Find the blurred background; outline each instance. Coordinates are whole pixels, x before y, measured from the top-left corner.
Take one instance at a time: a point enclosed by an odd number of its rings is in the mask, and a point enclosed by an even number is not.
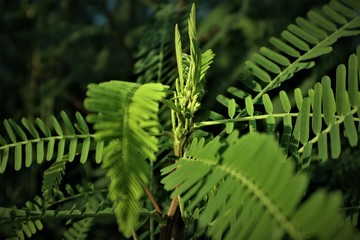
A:
[[[0,0],[0,118],[46,117],[52,114],[58,115],[60,110],[71,111],[84,111],[82,106],[87,84],[116,79],[130,81],[160,81],[172,84],[168,76],[156,76],[158,64],[154,64],[160,52],[164,53],[161,58],[174,62],[173,42],[174,24],[184,22],[187,18],[192,1],[177,0],[12,0]],[[225,0],[221,1],[211,0],[198,0],[197,4],[198,14],[198,28],[202,49],[212,48],[217,55],[208,77],[208,106],[212,105],[214,97],[239,78],[239,74],[243,69],[243,61],[251,53],[267,42],[268,37],[277,34],[297,17],[303,15],[310,9],[326,2],[325,0],[292,0],[291,2],[283,0]],[[183,24],[184,34],[187,26]]]

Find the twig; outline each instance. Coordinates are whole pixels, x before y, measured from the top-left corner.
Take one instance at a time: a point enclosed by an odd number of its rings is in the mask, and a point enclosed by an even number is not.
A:
[[[145,185],[144,189],[153,205],[156,210],[156,211],[161,217],[162,213],[162,212],[158,204],[155,199],[154,195],[151,193],[150,189],[146,186]]]

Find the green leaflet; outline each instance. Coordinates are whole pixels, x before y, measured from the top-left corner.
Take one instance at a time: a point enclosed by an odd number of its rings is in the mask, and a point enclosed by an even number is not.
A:
[[[20,138],[23,141],[27,141],[27,137],[25,133],[22,129],[16,122],[11,119],[10,118],[9,123],[10,123],[12,128],[14,129],[16,133]]]
[[[280,140],[280,146],[283,148],[284,152],[288,152],[289,148],[289,145],[291,137],[293,125],[292,124],[292,119],[290,115],[285,115],[285,117],[283,119],[283,125],[284,125],[283,129],[283,133]]]
[[[73,138],[70,142],[69,149],[69,160],[71,163],[74,159],[77,151],[76,152],[77,148],[77,138]]]
[[[331,31],[335,31],[337,30],[337,26],[332,22],[328,19],[317,12],[313,11],[309,11],[307,15],[308,15],[309,19],[326,30]]]
[[[44,121],[39,118],[36,118],[35,121],[36,124],[40,129],[45,136],[46,137],[50,137],[51,135],[51,133],[49,129],[45,123]]]
[[[255,53],[252,57],[255,62],[265,68],[271,72],[276,73],[282,72],[281,71],[280,67],[269,60],[263,56],[257,53]]]
[[[159,83],[140,84],[120,81],[111,81],[98,84],[91,84],[88,86],[87,97],[84,103],[85,107],[93,113],[88,115],[87,120],[94,124],[95,134],[96,139],[107,143],[103,146],[101,145],[97,148],[104,153],[102,166],[107,169],[107,174],[111,179],[109,187],[109,197],[115,204],[115,215],[119,226],[119,230],[126,236],[130,236],[138,221],[138,215],[141,208],[140,199],[144,193],[143,187],[148,183],[149,173],[149,165],[146,159],[155,160],[155,153],[158,149],[156,135],[160,133],[157,113],[159,108],[159,103],[165,96],[167,87]],[[87,152],[88,143],[84,142],[83,151]]]
[[[298,26],[294,24],[290,24],[288,27],[288,30],[297,36],[301,38],[307,42],[311,44],[317,44],[319,41],[319,39],[315,36],[311,34],[304,29],[299,26]]]
[[[350,145],[354,147],[355,146],[357,145],[358,141],[358,133],[353,119],[350,115],[346,115],[344,120],[344,124],[346,135],[349,140]]]
[[[270,49],[265,47],[261,47],[259,51],[260,53],[274,62],[284,66],[287,66],[291,64],[289,60],[284,56]]]
[[[281,90],[279,94],[282,106],[285,112],[289,113],[291,110],[291,105],[288,97],[285,91]]]
[[[327,160],[328,158],[328,144],[327,133],[323,132],[321,133],[320,133],[318,142],[319,154],[319,159],[323,162]]]
[[[272,114],[273,110],[273,106],[270,98],[269,95],[265,94],[264,94],[262,98],[262,101],[266,111],[268,114]]]
[[[192,210],[206,195],[209,200],[205,209],[200,211],[199,220],[200,227],[207,227],[209,236],[213,238],[230,239],[260,239],[268,237],[274,232],[279,233],[278,240],[286,233],[293,239],[301,239],[310,237],[324,239],[335,237],[339,238],[352,236],[354,239],[357,234],[350,225],[335,224],[333,219],[341,220],[339,194],[327,194],[323,191],[319,191],[313,194],[311,198],[300,204],[303,195],[306,190],[308,179],[306,175],[295,173],[293,162],[285,161],[286,157],[279,148],[275,140],[272,136],[255,133],[251,133],[239,138],[235,131],[222,143],[217,138],[204,145],[202,141],[194,140],[185,156],[178,162],[162,170],[162,174],[166,175],[162,180],[168,190],[175,189],[171,197],[181,195],[184,202],[191,200],[186,209]],[[226,146],[221,155],[217,154],[218,150]],[[322,227],[331,224],[332,228]],[[324,199],[328,199],[326,204],[324,206]],[[194,187],[198,191],[190,191]],[[216,192],[212,191],[216,186]],[[243,226],[239,232],[239,226]],[[301,207],[297,209],[299,203]],[[190,174],[194,172],[198,174]]]
[[[236,108],[236,104],[234,99],[232,99],[229,101],[228,110],[228,114],[230,118],[233,118],[235,114]]]
[[[324,13],[330,18],[336,22],[340,24],[344,24],[348,21],[347,20],[344,16],[339,13],[333,8],[332,8],[330,4],[330,6],[327,5],[322,8]]]
[[[55,145],[55,140],[56,139],[52,138],[48,141],[47,149],[46,160],[48,161],[52,159],[54,151]]]
[[[292,57],[299,58],[301,56],[300,52],[286,43],[279,39],[274,37],[271,37],[269,40],[269,41],[272,45],[286,54]]]
[[[63,131],[61,126],[60,125],[60,124],[57,119],[53,116],[52,117],[51,115],[50,120],[54,129],[59,136],[63,136]]]
[[[335,123],[332,127],[330,131],[330,137],[331,153],[331,157],[336,159],[337,158],[338,158],[341,152],[341,146],[340,133],[339,124]]]
[[[43,162],[44,158],[44,142],[45,141],[41,140],[36,144],[36,153],[37,163],[39,164]]]
[[[287,41],[293,45],[297,47],[301,50],[305,51],[309,51],[310,50],[310,46],[304,41],[292,33],[286,30],[284,30],[281,34],[282,37]]]
[[[316,38],[320,38],[321,39],[326,38],[328,35],[326,31],[325,31],[321,28],[304,18],[300,17],[299,17],[295,19],[296,23],[296,24],[307,32],[308,32]]]
[[[306,99],[305,97],[302,106],[302,108],[299,113],[301,127],[300,128],[300,139],[303,144],[307,143],[309,139],[309,129],[310,111],[310,99],[307,97]]]
[[[230,93],[238,98],[243,99],[244,99],[248,96],[250,96],[250,94],[243,90],[233,87],[230,87],[226,90]]]
[[[270,82],[271,80],[271,79],[270,75],[251,61],[246,61],[245,64],[246,67],[251,70],[252,73],[258,78],[262,81],[265,82]]]
[[[14,132],[10,125],[9,121],[5,119],[3,122],[5,129],[6,130],[9,137],[14,144],[17,140]]]
[[[350,104],[352,106],[358,106],[359,104],[359,100],[358,91],[359,87],[358,82],[358,72],[359,72],[358,68],[359,64],[358,63],[358,59],[356,55],[354,54],[353,54],[349,57],[348,66],[348,77],[349,81],[348,88]]]
[[[356,11],[353,10],[337,0],[333,0],[331,1],[330,2],[330,6],[338,11],[344,16],[350,18],[357,16],[357,15]],[[352,0],[344,0],[341,2],[343,2],[354,8],[360,8],[360,6],[359,2]]]
[[[247,113],[251,116],[254,114],[254,108],[252,100],[250,96],[249,96],[245,98],[245,105]]]
[[[322,128],[322,118],[321,114],[322,114],[321,108],[322,92],[322,86],[320,83],[316,83],[314,89],[314,100],[312,104],[313,112],[312,125],[313,131],[315,134],[319,134]]]
[[[331,81],[329,77],[326,76],[322,78],[323,94],[323,101],[324,119],[326,124],[328,125],[332,124],[334,120],[334,116],[336,109],[336,104],[333,92],[331,88]]]
[[[337,67],[336,76],[336,105],[337,113],[340,115],[344,115],[347,110],[346,102],[345,98],[347,97],[346,90],[346,70],[345,65],[342,64]]]

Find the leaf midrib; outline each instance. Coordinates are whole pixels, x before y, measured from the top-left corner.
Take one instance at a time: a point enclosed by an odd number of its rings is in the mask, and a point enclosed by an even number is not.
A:
[[[265,209],[267,209],[270,214],[287,233],[294,239],[304,239],[305,237],[288,218],[286,214],[280,209],[266,193],[262,191],[260,187],[245,174],[240,171],[235,171],[232,167],[224,165],[218,165],[218,164],[206,159],[201,159],[197,158],[196,161],[197,162],[217,169],[213,171],[223,171],[228,175],[240,181],[242,185],[244,185],[258,200]],[[186,158],[182,158],[181,161],[194,162],[194,159]]]

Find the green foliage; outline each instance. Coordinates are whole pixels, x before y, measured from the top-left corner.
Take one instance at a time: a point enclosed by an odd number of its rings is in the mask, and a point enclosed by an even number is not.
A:
[[[184,202],[189,202],[188,210],[192,211],[204,198],[208,198],[208,202],[204,210],[200,212],[199,221],[200,228],[208,227],[207,234],[215,239],[263,239],[271,236],[276,239],[282,239],[284,234],[294,239],[316,238],[321,239],[348,239],[355,235],[350,225],[342,226],[343,217],[339,210],[342,195],[338,193],[327,195],[322,191],[315,192],[310,199],[299,205],[308,184],[308,177],[304,174],[298,174],[294,172],[294,164],[290,161],[286,161],[286,157],[278,146],[273,137],[256,133],[251,133],[238,138],[238,132],[233,132],[223,143],[216,138],[205,144],[205,139],[194,140],[188,150],[178,162],[168,167],[163,169],[163,174],[171,173],[162,180],[167,190],[174,190],[171,196],[181,195]]]
[[[4,224],[12,223],[14,228],[14,234],[17,238],[24,239],[24,236],[30,237],[38,231],[43,229],[43,221],[47,219],[69,219],[69,223],[76,219],[82,219],[81,223],[75,222],[71,228],[64,232],[64,237],[67,239],[74,239],[70,237],[79,237],[84,235],[92,222],[92,217],[99,216],[113,215],[113,208],[110,202],[103,197],[102,194],[103,190],[94,189],[94,186],[88,186],[85,188],[80,185],[76,186],[76,190],[69,185],[65,185],[65,192],[58,189],[54,189],[54,198],[48,200],[39,196],[35,197],[34,201],[28,201],[22,209],[18,209],[17,207],[7,208],[0,208],[1,223]],[[57,207],[60,203],[64,203],[61,207]]]
[[[107,175],[111,180],[109,187],[109,198],[115,202],[115,215],[119,225],[119,229],[125,236],[130,237],[138,221],[138,215],[141,208],[141,204],[140,200],[144,193],[143,187],[149,183],[149,165],[146,159],[153,161],[156,159],[157,145],[157,139],[156,135],[160,133],[157,115],[159,107],[159,101],[165,97],[167,87],[159,83],[150,83],[142,85],[135,83],[116,81],[112,81],[89,86],[87,94],[88,97],[85,101],[85,106],[88,110],[97,113],[88,115],[88,121],[94,123],[95,135],[96,139],[107,141],[104,147],[104,159],[102,163],[103,167],[108,169]]]
[[[204,77],[212,62],[214,55],[212,51],[208,50],[202,53],[199,47],[198,38],[196,32],[196,28],[195,5],[193,5],[188,22],[188,31],[190,46],[190,55],[183,53],[180,33],[177,24],[175,27],[175,47],[177,64],[179,76],[175,81],[174,104],[172,115],[172,121],[174,137],[175,154],[179,155],[187,137],[192,132],[191,128],[193,124],[193,118],[195,114],[199,109],[201,105],[201,100],[204,94]]]
[[[78,239],[78,240],[87,238],[87,233],[90,229],[93,221],[93,218],[86,218],[74,223],[73,223],[72,227],[65,231],[63,237],[67,240],[71,240]]]
[[[251,1],[241,1],[241,7],[229,1],[219,2],[213,10],[207,1],[197,3],[200,15],[196,16],[195,3],[191,6],[182,2],[125,1],[115,6],[102,2],[102,11],[110,23],[108,27],[77,25],[57,47],[39,45],[32,61],[31,85],[35,95],[40,78],[45,82],[47,75],[41,71],[45,59],[58,59],[49,53],[67,53],[69,59],[75,56],[68,49],[84,39],[91,39],[104,33],[105,38],[114,33],[129,61],[120,73],[130,81],[99,82],[98,74],[109,66],[109,76],[114,74],[110,56],[117,42],[98,48],[94,68],[85,61],[82,67],[90,69],[83,77],[95,76],[87,86],[85,101],[76,108],[88,115],[85,120],[80,113],[71,114],[61,111],[59,119],[43,110],[33,111],[36,101],[34,96],[27,95],[29,116],[19,121],[17,116],[4,120],[0,142],[0,171],[5,197],[0,199],[0,234],[7,238],[37,238],[51,230],[56,237],[67,239],[108,239],[112,238],[155,239],[358,239],[360,226],[359,215],[360,194],[357,176],[359,169],[359,115],[360,49],[357,38],[360,33],[359,1],[354,0],[332,0],[322,6],[315,4],[291,24],[274,21],[274,25],[285,29],[281,32],[271,31],[261,7]],[[148,15],[154,16],[148,24],[137,27],[138,21],[126,26],[126,19],[139,15],[144,20],[149,20]],[[45,33],[45,19],[59,20],[59,15],[48,16],[44,14],[37,26]],[[75,78],[72,71],[58,91],[62,91]],[[134,6],[148,6],[145,11],[132,15]],[[94,56],[85,48],[81,56],[85,59]],[[226,108],[218,108],[212,104],[215,99]],[[139,43],[134,58],[128,54]],[[112,15],[111,8],[122,10]],[[66,10],[68,5],[65,1],[61,7]],[[74,98],[67,92],[66,96],[76,102]],[[45,10],[51,7],[39,3]],[[44,58],[44,50],[48,51],[48,58]],[[113,227],[118,227],[119,233],[114,233]],[[187,30],[188,39],[182,39]],[[206,50],[202,51],[199,45],[204,45]],[[22,181],[29,183],[24,189]],[[45,93],[40,99],[49,98]],[[252,14],[261,11],[256,18]],[[215,55],[209,47],[217,50]]]
[[[315,84],[314,88],[309,89],[306,95],[301,92],[300,88],[296,88],[294,91],[296,106],[296,112],[291,112],[291,107],[288,94],[283,90],[279,92],[279,96],[281,103],[282,112],[273,112],[273,104],[268,94],[263,94],[261,104],[264,106],[266,114],[254,114],[254,106],[252,96],[247,96],[245,100],[245,109],[247,116],[232,118],[231,121],[238,122],[248,121],[249,131],[256,131],[257,128],[256,121],[266,120],[266,124],[267,132],[273,133],[275,129],[275,118],[282,118],[283,132],[279,137],[281,146],[285,152],[289,151],[292,155],[302,167],[308,167],[310,163],[311,159],[312,148],[314,144],[318,144],[318,156],[314,158],[323,161],[328,160],[328,147],[331,151],[330,158],[338,158],[341,152],[340,128],[343,124],[345,135],[348,139],[350,146],[357,146],[358,142],[358,136],[355,123],[358,119],[358,106],[359,102],[358,95],[358,70],[360,67],[358,60],[359,55],[353,54],[349,57],[348,68],[343,64],[337,66],[334,93],[331,84],[331,80],[329,76],[324,76],[321,81]],[[234,108],[233,100],[229,100],[228,105],[229,109]],[[330,140],[330,146],[326,145],[328,137]],[[360,48],[358,48],[358,54],[360,53]],[[291,124],[294,120],[295,125]]]
[[[346,1],[348,7],[337,1],[331,1],[331,4],[324,6],[321,12],[313,11],[309,11],[306,18],[298,17],[294,24],[290,24],[281,34],[282,39],[272,36],[269,40],[274,49],[266,47],[261,47],[258,53],[254,53],[249,61],[245,62],[246,67],[250,70],[254,77],[246,77],[243,82],[252,93],[232,87],[227,91],[236,97],[245,98],[251,94],[254,104],[258,103],[266,92],[281,86],[283,82],[293,77],[296,72],[307,69],[313,68],[315,65],[314,59],[329,53],[333,50],[332,46],[339,38],[357,35],[359,34],[359,30],[360,19],[356,12],[359,8],[357,1]],[[338,18],[332,20],[333,15],[329,16],[328,10],[337,12]],[[345,9],[339,10],[335,7],[340,5]]]
[[[25,159],[25,167],[29,168],[35,159],[37,164],[42,164],[44,160],[49,161],[56,157],[56,161],[61,161],[66,153],[68,156],[68,161],[71,162],[74,160],[76,155],[80,155],[80,163],[86,163],[91,144],[94,141],[93,136],[90,134],[88,125],[83,118],[80,113],[76,113],[77,122],[73,124],[65,112],[61,112],[62,124],[53,116],[50,117],[48,125],[40,118],[35,119],[35,125],[25,118],[21,120],[23,126],[21,126],[11,119],[3,121],[4,127],[7,133],[7,139],[10,139],[10,144],[5,137],[0,136],[1,145],[0,148],[1,153],[0,164],[0,173],[4,172],[8,164],[9,156],[14,155],[14,167],[18,172],[23,166],[23,159]],[[99,141],[96,148],[98,151],[96,161],[100,163],[102,154],[100,146],[104,143]],[[66,143],[69,146],[66,148]]]

